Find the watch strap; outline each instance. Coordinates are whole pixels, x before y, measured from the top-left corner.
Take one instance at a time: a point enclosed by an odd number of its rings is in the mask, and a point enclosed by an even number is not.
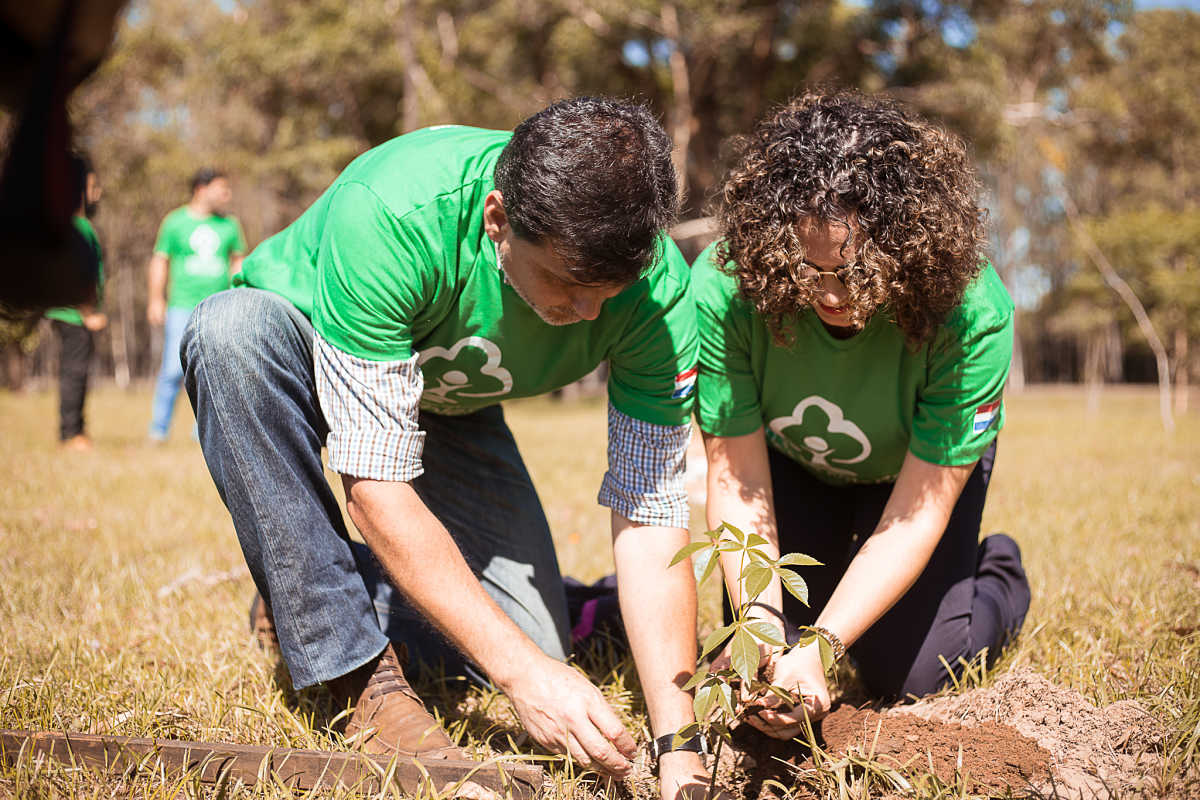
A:
[[[707,739],[699,733],[675,745],[676,734],[670,733],[651,740],[649,744],[649,754],[655,763],[665,752],[686,751],[709,754]]]

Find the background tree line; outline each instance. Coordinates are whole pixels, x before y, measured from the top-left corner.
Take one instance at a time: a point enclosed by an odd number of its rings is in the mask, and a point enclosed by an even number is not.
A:
[[[145,318],[146,268],[161,217],[188,198],[187,178],[202,164],[218,164],[232,175],[236,212],[252,246],[293,220],[356,154],[407,130],[443,122],[507,128],[556,97],[587,93],[644,96],[658,109],[676,145],[676,163],[686,191],[685,219],[700,217],[725,167],[728,140],[804,86],[820,84],[888,92],[969,137],[987,189],[994,262],[1018,303],[1018,352],[1012,382],[1154,380],[1157,364],[1171,374],[1176,411],[1186,410],[1190,375],[1197,371],[1200,312],[1200,13],[1178,9],[1135,9],[1127,0],[878,0],[874,2],[730,0],[312,0],[300,4],[283,0],[134,0],[126,14],[111,59],[74,97],[73,115],[106,191],[96,223],[104,246],[110,326],[98,339],[99,371],[124,384],[155,372],[159,343]],[[53,365],[51,337],[9,326],[0,330],[10,384]],[[1142,326],[1102,271],[1097,254],[1145,309]],[[1160,343],[1157,362],[1145,332],[1148,325]]]

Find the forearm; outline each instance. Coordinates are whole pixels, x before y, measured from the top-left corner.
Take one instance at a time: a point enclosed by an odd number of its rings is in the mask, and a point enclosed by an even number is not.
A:
[[[148,269],[148,299],[150,303],[159,302],[165,302],[165,297],[168,273],[168,263],[166,258],[156,253],[150,261]]]
[[[689,559],[667,569],[671,559],[690,539],[685,529],[636,525],[614,511],[612,516],[614,556],[618,580],[620,606],[640,682],[643,689],[653,735],[657,737],[675,731],[694,720],[691,694],[680,689],[696,668],[696,586]]]
[[[516,673],[542,652],[493,601],[472,572],[449,533],[407,483],[361,480],[345,477],[348,513],[394,584],[421,614],[433,623],[461,651],[478,664],[501,689],[506,691]]]
[[[769,558],[776,559],[781,555],[769,475],[765,468],[766,453],[761,441],[750,437],[740,442],[742,448],[749,451],[731,462],[727,457],[710,458],[707,485],[706,522],[712,530],[724,523],[732,524],[747,534],[756,533],[768,541],[759,548]],[[745,560],[739,553],[723,553],[721,557],[721,566],[732,605],[736,608],[744,601],[739,577]],[[749,610],[750,615],[781,625],[780,619],[768,609],[782,610],[782,589],[780,581],[775,579],[757,599],[757,605]],[[706,445],[713,455],[725,456],[724,448],[728,443],[716,437],[706,437]]]

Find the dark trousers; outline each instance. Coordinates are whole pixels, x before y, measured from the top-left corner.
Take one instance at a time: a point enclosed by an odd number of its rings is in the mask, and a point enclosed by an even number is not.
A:
[[[960,658],[969,661],[986,648],[991,661],[1022,625],[1030,600],[1030,591],[1015,541],[1000,533],[978,542],[982,514],[996,448],[994,443],[976,465],[951,515],[948,525],[926,568],[909,591],[848,650],[869,693],[883,700],[929,694],[944,686],[950,678],[942,659],[960,676],[962,669]],[[878,524],[894,484],[836,487],[824,484],[791,459],[771,450],[770,461],[781,552],[802,552],[819,560],[826,566],[800,568],[798,572],[808,584],[810,606],[806,607],[785,591],[784,611],[789,622],[799,625],[812,624],[826,604],[854,556]]]
[[[89,365],[93,352],[93,334],[83,326],[52,320],[52,325],[60,345],[59,366],[59,393],[60,439],[65,441],[83,433],[84,429],[83,409],[87,390]]]

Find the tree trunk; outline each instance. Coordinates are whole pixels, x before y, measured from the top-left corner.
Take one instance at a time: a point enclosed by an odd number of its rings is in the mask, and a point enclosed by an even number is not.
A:
[[[691,97],[690,80],[676,6],[672,3],[666,3],[661,9],[661,20],[664,33],[672,45],[669,59],[673,96],[671,119],[671,130],[674,147],[672,157],[678,178],[680,195],[686,198],[688,186],[688,166],[690,142],[694,123],[694,116]]]
[[[1181,324],[1174,332],[1175,368],[1175,412],[1180,415],[1187,414],[1189,401],[1189,343],[1186,328]]]
[[[1007,384],[1006,391],[1015,394],[1023,392],[1026,384],[1022,340],[1016,328],[1016,312],[1014,312],[1014,331],[1012,359]]]
[[[1165,431],[1170,435],[1175,430],[1171,407],[1171,380],[1167,352],[1143,305],[1130,286],[1116,271],[1079,220],[1078,209],[1064,185],[1059,188],[1060,199],[1071,227],[1091,259],[1106,281],[1128,306],[1155,357],[1159,388],[1160,417]]]
[[[1099,412],[1101,392],[1103,387],[1104,377],[1105,332],[1101,330],[1093,330],[1085,334],[1084,378],[1087,400],[1087,410],[1090,415],[1095,415]]]

